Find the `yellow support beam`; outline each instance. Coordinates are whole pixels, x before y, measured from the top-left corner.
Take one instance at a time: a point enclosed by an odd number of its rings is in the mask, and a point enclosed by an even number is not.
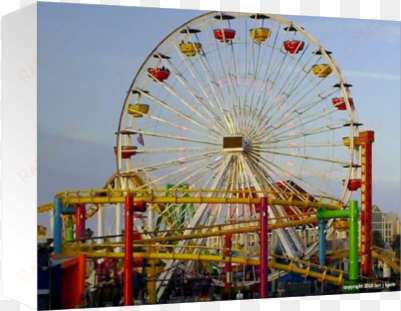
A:
[[[260,203],[260,198],[252,198],[254,194],[260,194],[267,195],[269,200],[269,205],[283,205],[314,208],[319,209],[324,208],[330,210],[338,210],[346,207],[341,201],[327,196],[314,196],[309,194],[303,195],[307,197],[304,201],[294,200],[294,196],[298,194],[291,192],[236,190],[181,189],[169,190],[176,195],[174,196],[165,197],[166,189],[135,189],[131,190],[115,189],[107,189],[107,185],[114,177],[112,176],[103,189],[89,190],[64,191],[56,194],[56,197],[62,198],[63,205],[90,204],[113,204],[124,203],[124,198],[127,193],[134,195],[134,201],[145,201],[152,204],[200,204],[204,203],[213,204],[256,204]],[[48,203],[38,207],[37,213],[44,213],[53,210],[53,203]],[[285,199],[273,199],[273,195],[279,195],[288,197]],[[188,197],[179,196],[180,192],[182,194],[191,193],[196,195]],[[204,196],[204,194],[221,194],[222,196],[216,197]],[[96,208],[88,214],[89,218],[98,211]],[[239,197],[224,197],[229,194],[233,194]]]
[[[256,266],[259,265],[259,260],[246,259],[246,258],[231,257],[226,256],[224,260],[221,256],[194,254],[161,253],[133,253],[134,258],[139,258],[161,260],[165,259],[169,260],[192,261],[217,262],[230,262],[235,264],[250,265]],[[305,269],[294,266],[295,261],[291,260],[290,264],[281,264],[271,261],[268,263],[268,267],[273,269],[296,273],[302,275],[307,275],[310,277],[318,279],[323,279],[334,284],[339,285],[343,285],[343,276],[344,272],[342,271],[338,277],[326,275],[322,273],[311,271],[307,268]],[[117,253],[99,252],[89,253],[79,252],[79,254],[85,254],[89,258],[123,258],[125,253]],[[67,255],[76,255],[77,253],[64,254]]]
[[[151,259],[150,261],[149,259],[150,267],[148,271],[149,275],[148,276],[148,290],[149,296],[148,303],[151,304],[156,304],[157,300],[157,288],[156,284],[157,274],[156,265],[156,261],[155,259]],[[150,247],[149,250],[150,254],[155,252],[156,251],[154,247]]]
[[[164,237],[160,237],[148,239],[143,239],[134,241],[134,243],[141,244],[166,243],[165,242],[181,240],[196,239],[211,237],[219,236],[223,236],[229,234],[234,234],[254,232],[260,230],[260,226],[249,226],[247,227],[230,229],[226,230],[220,230],[213,232],[208,232],[191,234],[170,236]],[[268,225],[268,229],[271,230],[290,227],[318,222],[317,218],[313,217],[309,217],[302,220],[281,223]],[[116,246],[122,246],[122,244],[110,244],[111,247]],[[78,247],[84,247],[86,244],[78,244]],[[91,244],[87,244],[88,248],[92,247]],[[76,244],[72,244],[71,247],[76,247]],[[220,227],[216,224],[216,228]]]
[[[37,212],[38,214],[52,211],[53,209],[53,203],[46,203],[48,204],[44,204],[40,206],[39,205]]]
[[[379,251],[381,250],[377,248],[375,248],[372,252],[372,257],[381,261],[385,262],[388,266],[392,268],[398,273],[400,273],[400,266],[397,261],[399,260],[396,258],[392,260]],[[333,251],[331,258],[332,260],[336,260],[344,258],[347,258],[349,254],[349,250],[347,249],[343,250]]]
[[[244,193],[243,197],[227,197],[223,196],[217,197],[210,196],[204,197],[198,194],[207,193],[220,193],[226,195],[233,191],[211,190],[175,190],[175,196],[165,196],[166,189],[144,190],[120,190],[101,189],[97,190],[67,191],[56,194],[61,198],[64,205],[71,204],[71,205],[80,204],[113,204],[124,203],[124,198],[127,193],[134,195],[134,201],[144,201],[151,204],[242,204],[260,204],[260,198],[245,197],[249,192],[245,191],[234,191],[236,194]],[[293,200],[294,194],[285,192],[280,194],[289,196],[289,199],[273,199],[271,195],[268,198],[270,205],[283,205],[314,208],[318,209],[339,210],[344,207],[343,203],[330,198],[321,197],[314,202],[311,202],[312,197],[307,197],[305,201]],[[200,196],[185,197],[176,195],[180,193],[195,193]],[[269,195],[278,193],[266,191],[264,192],[259,191],[254,192]],[[329,202],[323,203],[325,198]]]

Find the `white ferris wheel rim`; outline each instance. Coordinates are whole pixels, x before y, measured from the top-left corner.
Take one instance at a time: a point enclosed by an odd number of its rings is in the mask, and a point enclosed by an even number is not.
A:
[[[121,113],[117,138],[118,153],[117,160],[117,173],[119,174],[122,170],[121,148],[123,135],[120,134],[124,120],[127,116],[127,108],[130,103],[130,100],[132,96],[132,90],[136,88],[135,85],[136,83],[142,75],[147,74],[146,69],[147,65],[153,57],[154,54],[161,50],[163,46],[167,44],[186,27],[191,24],[204,21],[216,14],[221,14],[221,12],[213,11],[195,18],[180,26],[159,43],[155,48],[148,56],[138,71],[127,93],[123,109]],[[347,98],[352,98],[349,88],[345,88],[346,81],[335,61],[325,53],[327,52],[322,45],[302,28],[290,21],[278,15],[270,14],[262,14],[284,25],[291,26],[297,29],[305,38],[311,42],[320,50],[336,76],[341,85],[341,90],[343,94],[347,94]],[[347,111],[352,122],[357,123],[357,117],[355,109],[348,104]],[[248,17],[254,14],[250,13],[235,13],[227,12],[223,14],[230,14],[236,17]],[[356,178],[356,170],[350,167],[346,182],[350,179]],[[346,192],[341,199],[348,202],[351,192]],[[352,127],[351,135],[358,136],[358,127]],[[353,157],[358,159],[358,150],[353,150],[352,148]],[[354,163],[357,161],[351,161]]]
[[[147,68],[155,53],[160,53],[163,47],[173,41],[173,39],[179,35],[181,30],[194,24],[204,22],[206,26],[212,24],[212,22],[208,23],[208,19],[217,14],[229,14],[238,17],[250,17],[253,13],[238,13],[213,11],[197,17],[178,27],[160,42],[149,55],[140,67],[128,91],[120,117],[119,125],[117,135],[117,174],[119,178],[121,188],[129,188],[129,185],[125,185],[122,177],[120,173],[124,172],[123,163],[132,160],[123,160],[121,156],[124,138],[121,132],[124,128],[124,122],[129,116],[127,110],[133,96],[132,91],[137,89],[141,90],[143,86],[137,84],[141,79],[142,76],[147,75]],[[350,179],[355,179],[357,175],[357,169],[352,166],[359,163],[359,150],[353,148],[353,137],[359,136],[358,125],[353,125],[358,123],[356,111],[349,103],[348,99],[353,97],[348,87],[345,87],[346,81],[334,59],[333,59],[326,53],[326,49],[313,37],[309,34],[303,28],[284,18],[278,15],[270,14],[262,14],[267,16],[281,25],[292,26],[302,35],[304,39],[313,44],[317,49],[321,51],[321,56],[331,68],[339,83],[342,94],[346,100],[347,111],[350,124],[350,137],[351,141],[350,156],[350,165],[345,176],[345,186]],[[343,186],[343,192],[341,197],[341,201],[348,202],[352,193]],[[304,252],[306,256],[311,255],[316,247],[316,242]],[[334,231],[329,222],[329,229],[327,233],[328,236]],[[130,122],[134,122],[133,118],[132,116]]]
[[[190,21],[182,25],[172,32],[163,40],[159,43],[146,59],[140,68],[129,89],[120,118],[119,127],[117,138],[118,153],[117,160],[117,169],[118,173],[122,172],[122,162],[125,161],[121,159],[121,149],[123,137],[119,132],[124,129],[122,124],[127,117],[127,108],[130,103],[130,100],[132,96],[132,90],[138,88],[136,84],[142,76],[147,74],[146,69],[147,65],[154,56],[154,54],[159,52],[164,46],[168,44],[184,29],[190,25],[196,23],[204,22],[207,26],[213,23],[207,23],[207,19],[217,14],[221,14],[221,12],[209,12]],[[278,15],[264,14],[281,25],[285,25],[294,27],[300,33],[304,36],[303,38],[314,44],[322,53],[322,55],[330,66],[341,85],[341,93],[344,94],[347,99],[352,97],[350,90],[344,87],[346,81],[334,60],[326,54],[326,51],[322,45],[302,28],[290,21]],[[352,123],[357,123],[357,118],[355,108],[347,103],[347,111]],[[346,182],[351,179],[356,178],[357,170],[350,166],[346,178]],[[235,13],[227,12],[226,14],[231,14],[236,17],[249,17],[252,13]],[[347,202],[351,195],[350,191],[344,190],[341,200]],[[354,136],[358,136],[358,128],[350,126],[351,137]],[[351,158],[358,159],[358,150],[351,149]],[[121,187],[129,187],[129,185],[123,185],[121,182]],[[355,161],[351,159],[351,163],[355,163]],[[133,121],[134,117],[130,119]]]

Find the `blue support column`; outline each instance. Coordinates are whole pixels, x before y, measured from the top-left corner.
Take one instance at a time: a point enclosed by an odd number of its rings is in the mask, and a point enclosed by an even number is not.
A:
[[[322,220],[319,220],[319,261],[319,265],[323,266],[327,265],[325,264],[326,250],[326,242],[325,233],[326,225],[326,221]]]
[[[53,209],[54,217],[53,216],[54,223],[54,254],[61,254],[62,250],[62,202],[61,198],[55,198],[54,203],[54,211]]]

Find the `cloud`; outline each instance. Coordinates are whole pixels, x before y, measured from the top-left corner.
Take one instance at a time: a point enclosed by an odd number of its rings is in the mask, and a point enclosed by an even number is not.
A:
[[[364,78],[371,79],[378,79],[387,80],[398,81],[400,80],[400,76],[398,75],[393,75],[378,73],[361,72],[353,71],[347,71],[343,72],[344,75],[349,76]]]

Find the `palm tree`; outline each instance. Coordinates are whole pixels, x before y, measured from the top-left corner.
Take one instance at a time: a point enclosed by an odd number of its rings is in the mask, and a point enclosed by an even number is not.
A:
[[[380,231],[374,230],[373,233],[372,242],[373,246],[375,246],[380,248],[384,248],[385,244],[385,243],[382,236]]]
[[[90,238],[92,237],[94,233],[92,229],[88,228],[85,230],[85,238]]]
[[[85,236],[84,236],[85,238],[84,243],[86,243],[86,239],[89,239],[93,237],[94,233],[92,229],[88,228],[86,228],[85,231]]]
[[[393,235],[393,240],[391,246],[391,247],[394,251],[397,258],[400,259],[400,251],[401,241],[399,233],[398,235]]]

